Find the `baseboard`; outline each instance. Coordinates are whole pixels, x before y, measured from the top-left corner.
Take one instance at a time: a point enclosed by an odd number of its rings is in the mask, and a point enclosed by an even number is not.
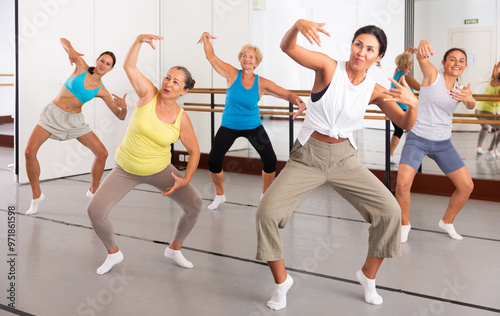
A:
[[[443,196],[451,196],[455,189],[454,185],[449,178],[444,175],[416,174],[411,191],[411,192],[425,194]],[[231,172],[256,175],[261,175],[262,169],[262,161],[258,158],[246,158],[242,157],[226,156],[223,165],[223,170],[227,172]],[[500,202],[500,181],[481,179],[473,179],[474,183],[474,189],[470,197],[472,199]],[[186,167],[188,163],[179,161],[179,154],[186,155],[188,152],[174,151],[174,156],[175,166],[180,167]],[[208,169],[207,159],[209,154],[201,154],[200,161],[198,168],[203,169]],[[394,192],[397,179],[397,171],[391,171],[390,175],[391,191]],[[385,170],[370,170],[384,183],[385,183]],[[277,175],[282,170],[286,162],[284,161],[278,161],[277,168]]]

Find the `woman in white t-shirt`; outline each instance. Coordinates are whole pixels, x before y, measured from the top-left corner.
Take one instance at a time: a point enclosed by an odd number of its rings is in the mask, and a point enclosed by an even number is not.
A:
[[[388,45],[384,31],[375,26],[365,26],[356,32],[352,41],[350,57],[348,61],[337,61],[324,54],[306,49],[296,44],[299,31],[311,42],[320,45],[319,32],[329,35],[323,28],[324,24],[299,19],[286,34],[281,43],[281,49],[300,65],[315,71],[315,79],[305,120],[286,165],[264,196],[259,205],[256,216],[258,239],[257,259],[267,261],[275,281],[274,295],[267,305],[271,309],[278,310],[286,307],[286,293],[293,283],[284,266],[282,244],[279,229],[284,228],[294,211],[314,188],[327,183],[356,208],[366,221],[370,223],[368,256],[362,268],[355,275],[364,288],[366,303],[378,305],[383,303],[375,288],[375,276],[384,258],[401,256],[400,233],[400,209],[396,200],[384,184],[356,159],[356,147],[353,137],[353,131],[361,128],[367,104],[377,104],[391,120],[404,129],[411,129],[416,118],[417,99],[404,81],[404,86],[394,81],[397,88],[388,91],[373,81],[367,74],[368,69],[382,58]],[[408,110],[404,112],[394,101],[409,104]]]
[[[475,101],[469,86],[463,87],[458,84],[458,78],[463,72],[467,65],[467,55],[461,48],[452,48],[445,53],[442,62],[444,70],[439,72],[428,59],[433,53],[432,45],[427,40],[421,40],[416,56],[423,74],[423,78],[419,95],[418,110],[418,116],[413,128],[408,134],[402,151],[398,174],[396,189],[396,197],[401,207],[402,218],[401,235],[401,242],[406,242],[411,228],[409,220],[409,211],[411,199],[410,191],[415,175],[425,155],[434,160],[456,187],[445,213],[438,225],[454,239],[461,241],[462,237],[455,230],[453,224],[454,219],[467,201],[473,189],[473,183],[467,168],[451,142],[452,119],[454,111],[461,100],[469,110],[475,109]]]

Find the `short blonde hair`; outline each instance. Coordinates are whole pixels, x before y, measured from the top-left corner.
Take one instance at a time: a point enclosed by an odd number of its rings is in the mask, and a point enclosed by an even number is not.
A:
[[[238,55],[238,60],[240,60],[242,56],[245,52],[249,50],[253,50],[255,53],[256,60],[257,66],[259,65],[263,58],[263,55],[260,49],[256,46],[251,45],[249,44],[245,44],[241,49]]]
[[[404,72],[405,72],[408,67],[408,66],[413,64],[413,57],[411,53],[402,53],[396,57],[395,62],[398,70]]]

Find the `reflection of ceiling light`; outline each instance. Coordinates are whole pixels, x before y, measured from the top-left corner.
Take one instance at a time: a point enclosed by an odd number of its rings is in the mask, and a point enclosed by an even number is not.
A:
[[[265,9],[265,0],[253,0],[253,10],[257,10],[264,11]]]

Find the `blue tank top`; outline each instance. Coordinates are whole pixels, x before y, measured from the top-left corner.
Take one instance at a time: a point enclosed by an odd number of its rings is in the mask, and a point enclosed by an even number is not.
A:
[[[254,85],[249,89],[247,89],[243,86],[241,78],[241,70],[239,70],[236,78],[232,85],[227,90],[226,94],[225,107],[222,116],[222,121],[221,126],[235,130],[250,130],[262,125],[259,113],[258,101],[260,101],[258,75],[255,75]]]
[[[94,98],[97,94],[99,90],[103,85],[102,85],[95,89],[89,90],[85,88],[84,83],[85,78],[88,71],[88,68],[85,72],[77,76],[69,78],[65,81],[64,85],[82,104],[87,102]]]
[[[399,82],[400,77],[404,75],[407,75],[407,73],[402,72],[398,70],[394,76],[393,79],[398,82]],[[401,108],[402,110],[406,111],[408,106],[405,104],[404,104],[397,102],[397,103]],[[396,87],[391,81],[391,88],[397,89],[396,88]],[[410,88],[412,92],[415,91],[411,88]]]

